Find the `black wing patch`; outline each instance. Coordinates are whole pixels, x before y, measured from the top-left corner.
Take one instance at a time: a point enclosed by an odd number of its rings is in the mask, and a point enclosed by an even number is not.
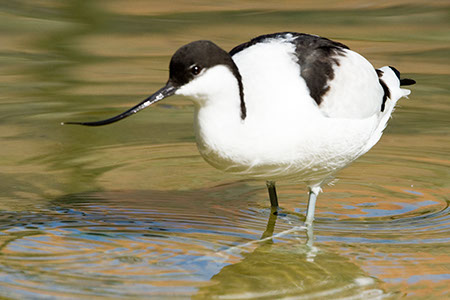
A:
[[[231,56],[251,46],[259,43],[268,42],[275,39],[295,44],[295,54],[301,70],[301,76],[305,81],[310,92],[310,96],[314,99],[317,104],[320,105],[324,96],[330,88],[328,82],[334,78],[334,73],[333,66],[339,66],[338,56],[344,55],[344,49],[349,49],[346,45],[321,37],[302,33],[286,32],[277,33],[259,36],[246,43],[237,46],[230,51]]]
[[[344,55],[344,49],[348,49],[348,47],[340,43],[324,38],[305,34],[301,34],[295,41],[296,47],[296,55],[301,68],[301,75],[304,79],[310,91],[310,95],[316,102],[319,106],[323,99],[323,96],[330,90],[329,82],[334,79],[334,65],[339,66],[338,56]]]

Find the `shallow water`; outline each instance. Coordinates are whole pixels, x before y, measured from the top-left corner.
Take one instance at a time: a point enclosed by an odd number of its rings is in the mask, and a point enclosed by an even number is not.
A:
[[[0,121],[0,299],[102,299],[106,298],[285,299],[377,299],[402,297],[443,299],[448,297],[450,280],[449,153],[449,7],[445,1],[338,2],[308,2],[250,1],[207,2],[107,1],[16,1],[0,4],[0,102],[2,114]],[[102,128],[59,126],[60,121],[102,119],[120,112],[141,100],[165,83],[170,55],[181,45],[196,39],[210,39],[227,49],[260,34],[287,30],[314,33],[341,41],[368,58],[375,66],[394,65],[407,76],[418,80],[409,99],[402,99],[380,143],[351,166],[339,173],[333,185],[325,187],[318,200],[314,233],[304,231],[303,224],[307,198],[305,187],[282,181],[277,186],[282,209],[278,218],[271,216],[264,182],[247,180],[219,172],[205,163],[196,151],[192,127],[192,104],[184,98],[174,97],[123,122]]]

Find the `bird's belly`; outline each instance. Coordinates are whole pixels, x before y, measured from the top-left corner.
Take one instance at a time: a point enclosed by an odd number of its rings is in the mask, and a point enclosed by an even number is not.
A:
[[[351,119],[339,119],[327,118],[313,113],[290,117],[287,113],[275,122],[262,118],[253,120],[249,119],[244,122],[227,123],[227,119],[212,118],[208,119],[204,118],[200,111],[195,125],[197,145],[200,153],[207,162],[220,170],[253,178],[262,178],[267,180],[290,179],[303,182],[318,183],[349,164],[367,151],[367,143],[373,133],[373,129],[377,123],[377,116],[359,120]]]
[[[278,154],[267,151],[258,151],[257,147],[247,146],[249,147],[227,147],[221,148],[216,145],[209,145],[198,141],[197,145],[200,153],[205,160],[214,167],[223,171],[244,176],[248,178],[261,178],[267,180],[275,180],[286,179],[309,183],[317,183],[332,175],[349,164],[364,153],[362,145],[357,147],[332,147],[332,145],[325,147],[318,142],[314,145],[308,144],[301,146],[296,149],[292,147],[280,150]]]

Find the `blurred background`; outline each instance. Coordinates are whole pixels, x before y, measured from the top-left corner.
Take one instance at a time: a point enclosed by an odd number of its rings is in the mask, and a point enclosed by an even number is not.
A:
[[[449,174],[450,6],[448,1],[150,1],[97,0],[93,1],[11,0],[0,4],[0,298],[67,299],[135,298],[156,297],[247,299],[287,297],[368,299],[393,298],[406,295],[418,298],[446,298],[449,291]],[[193,107],[188,98],[172,97],[120,123],[100,128],[61,126],[61,121],[92,121],[115,115],[139,102],[167,82],[169,57],[181,46],[193,40],[208,39],[227,50],[256,36],[280,31],[294,31],[321,35],[341,42],[363,55],[376,67],[392,65],[417,82],[409,99],[402,99],[381,141],[367,154],[339,174],[333,186],[325,187],[318,200],[314,247],[306,245],[305,232],[282,233],[302,223],[307,199],[305,187],[291,182],[280,182],[278,189],[282,213],[275,224],[269,218],[269,204],[264,183],[222,173],[206,164],[197,152],[192,125]],[[277,238],[255,243],[267,228],[281,235]]]

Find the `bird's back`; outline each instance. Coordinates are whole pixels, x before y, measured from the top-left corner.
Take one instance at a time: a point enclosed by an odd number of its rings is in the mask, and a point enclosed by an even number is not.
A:
[[[324,38],[311,35],[295,33],[277,33],[256,38],[247,43],[242,44],[234,48],[230,53],[235,61],[243,77],[245,88],[248,95],[247,100],[261,102],[263,97],[252,99],[255,90],[264,90],[260,94],[270,96],[272,102],[282,101],[279,96],[276,100],[270,93],[284,95],[286,91],[296,89],[291,95],[296,95],[297,101],[312,102],[324,116],[332,118],[366,118],[380,113],[382,104],[384,91],[379,82],[376,70],[366,59],[343,44]]]

